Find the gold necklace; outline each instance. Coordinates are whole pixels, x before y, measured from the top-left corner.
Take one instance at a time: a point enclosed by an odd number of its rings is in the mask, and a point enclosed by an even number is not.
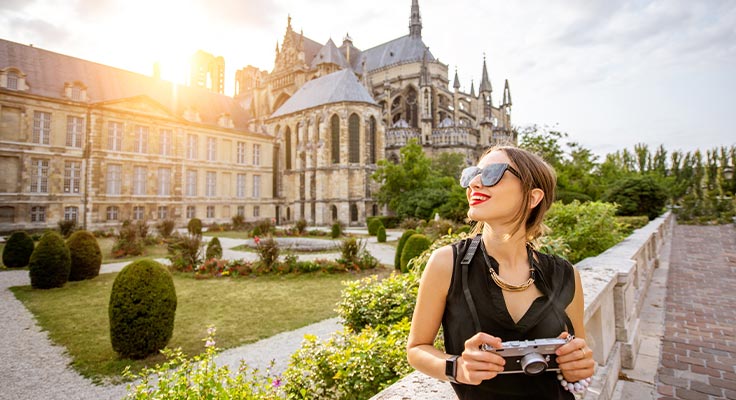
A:
[[[489,266],[489,271],[494,282],[503,290],[511,292],[518,292],[523,291],[532,285],[535,281],[533,277],[534,275],[534,270],[530,267],[530,278],[525,282],[519,285],[514,285],[507,282],[497,274],[493,268]]]

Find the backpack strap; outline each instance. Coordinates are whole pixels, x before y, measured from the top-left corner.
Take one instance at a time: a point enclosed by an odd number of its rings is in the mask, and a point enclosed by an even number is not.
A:
[[[464,295],[472,316],[474,325],[476,332],[481,332],[481,327],[478,315],[468,284],[468,277],[467,279],[469,265],[473,258],[480,244],[482,236],[478,233],[472,240],[469,245],[461,262],[462,287],[463,289]]]

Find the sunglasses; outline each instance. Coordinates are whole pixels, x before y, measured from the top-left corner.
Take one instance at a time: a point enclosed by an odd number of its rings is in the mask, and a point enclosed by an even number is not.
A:
[[[488,165],[482,168],[475,166],[468,167],[463,170],[460,179],[460,185],[464,188],[470,187],[470,182],[478,175],[481,174],[481,182],[483,186],[491,187],[497,184],[502,178],[505,172],[508,171],[521,179],[519,173],[507,163],[497,163]]]

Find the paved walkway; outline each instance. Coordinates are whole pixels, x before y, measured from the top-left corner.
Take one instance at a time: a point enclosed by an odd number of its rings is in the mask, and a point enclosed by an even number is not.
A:
[[[657,391],[660,399],[736,399],[736,230],[733,225],[713,226],[681,226],[676,227],[673,239],[665,309],[665,322],[661,356],[658,371]]]

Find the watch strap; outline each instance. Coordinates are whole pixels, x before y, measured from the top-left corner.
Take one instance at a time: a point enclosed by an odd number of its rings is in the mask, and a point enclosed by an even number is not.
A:
[[[459,357],[459,355],[453,355],[445,360],[445,374],[448,379],[451,383],[459,383],[456,379],[457,373],[457,360]]]

